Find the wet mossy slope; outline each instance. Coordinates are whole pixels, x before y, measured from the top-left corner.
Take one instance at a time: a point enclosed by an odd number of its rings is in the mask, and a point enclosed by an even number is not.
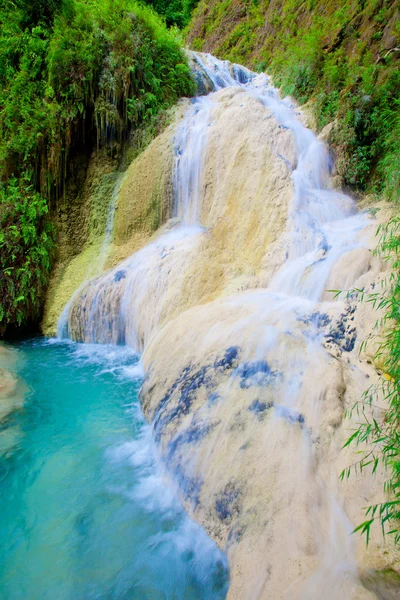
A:
[[[38,323],[44,296],[58,243],[63,243],[63,232],[59,231],[57,214],[69,204],[73,221],[76,200],[83,188],[90,157],[94,149],[102,150],[111,162],[119,163],[125,143],[131,135],[143,128],[154,128],[160,113],[175,103],[178,98],[192,93],[193,85],[186,57],[181,49],[181,41],[174,32],[168,31],[165,24],[153,10],[133,0],[60,0],[27,2],[23,0],[5,1],[0,6],[0,274],[2,293],[0,311],[0,335],[31,322]],[[77,252],[85,241],[85,225],[77,230]]]

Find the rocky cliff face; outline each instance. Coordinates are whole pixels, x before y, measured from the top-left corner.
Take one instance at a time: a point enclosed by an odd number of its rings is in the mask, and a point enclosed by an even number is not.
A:
[[[188,509],[227,553],[231,567],[230,599],[327,598],[381,598],[384,585],[369,574],[369,568],[398,567],[395,554],[376,533],[367,552],[364,541],[350,535],[353,527],[362,520],[364,507],[378,500],[379,486],[372,476],[339,483],[340,470],[358,459],[354,452],[340,449],[353,424],[343,416],[376,378],[370,346],[360,354],[360,343],[372,334],[377,316],[369,304],[359,302],[356,292],[334,301],[331,289],[373,291],[384,276],[384,267],[374,255],[376,222],[385,218],[386,205],[381,204],[375,220],[371,214],[360,215],[351,199],[332,187],[332,170],[324,144],[303,126],[301,111],[279,99],[266,80],[242,87],[229,82],[236,69],[199,55],[198,60],[221,89],[207,98],[199,99],[129,167],[118,189],[112,237],[103,267],[110,269],[83,284],[72,299],[64,320],[64,333],[81,342],[128,343],[142,353],[145,370],[141,401],[172,476],[177,480]],[[70,263],[48,304],[47,328],[52,331],[68,288],[70,296],[88,276],[80,269],[96,246],[90,244]]]
[[[292,192],[288,163],[294,163],[294,140],[289,130],[281,128],[259,103],[239,88],[222,90],[213,97],[207,134],[207,152],[204,159],[200,215],[200,221],[207,229],[203,231],[194,229],[179,242],[175,239],[155,238],[155,244],[144,250],[137,259],[143,272],[135,285],[142,289],[129,298],[137,307],[131,306],[130,312],[137,310],[132,326],[139,340],[149,340],[159,327],[188,308],[236,290],[255,285],[254,273],[260,274],[256,285],[265,284],[276,268],[284,259],[283,248],[278,238],[285,226]],[[122,259],[150,239],[154,215],[150,209],[164,205],[164,217],[173,215],[170,206],[171,184],[158,182],[157,166],[172,178],[173,146],[171,142],[172,127],[131,165],[121,187],[116,208],[114,238],[109,260]],[[103,285],[101,279],[92,281],[74,301],[71,329],[73,337],[85,341],[96,341],[100,331],[109,330],[97,321],[95,337],[85,329],[98,287]],[[121,340],[117,316],[128,278],[122,275],[114,287],[107,287],[104,298],[115,317],[111,325],[113,341]],[[134,272],[137,278],[136,261],[133,267],[129,261],[125,264],[116,266],[109,276],[115,279],[116,273]],[[155,217],[162,223],[160,208],[156,208]],[[80,310],[84,295],[87,311]],[[140,341],[137,349],[142,351],[145,345]],[[102,303],[97,302],[98,310],[103,313]],[[159,277],[166,264],[165,278]],[[174,229],[174,221],[170,221],[168,230]],[[169,250],[164,257],[164,246]],[[278,247],[272,250],[274,242]],[[150,320],[152,325],[144,326]]]
[[[342,469],[356,460],[352,452],[343,452],[341,447],[353,423],[343,417],[374,380],[374,370],[367,355],[358,355],[361,340],[368,334],[376,316],[354,301],[309,305],[305,303],[288,303],[257,289],[190,309],[166,325],[152,341],[142,357],[147,375],[142,390],[144,410],[162,446],[168,465],[181,487],[189,509],[228,554],[231,570],[230,598],[320,598],[322,593],[329,598],[370,598],[357,581],[357,570],[386,564],[375,545],[366,553],[364,540],[349,537],[353,524],[363,521],[363,506],[379,500],[375,481],[370,478],[339,483],[338,477]],[[379,266],[372,261],[363,275],[353,281],[370,289],[379,282]],[[348,573],[343,579],[336,577],[339,567]],[[352,259],[364,260],[361,253]]]
[[[57,331],[57,322],[63,309],[74,293],[84,282],[102,273],[105,269],[129,256],[146,243],[159,226],[169,217],[172,203],[172,168],[174,132],[184,110],[185,102],[174,111],[171,125],[148,146],[127,168],[119,167],[116,163],[100,153],[93,153],[86,177],[80,189],[72,190],[67,201],[60,207],[57,226],[59,233],[59,256],[51,279],[41,328],[46,335],[55,335]]]

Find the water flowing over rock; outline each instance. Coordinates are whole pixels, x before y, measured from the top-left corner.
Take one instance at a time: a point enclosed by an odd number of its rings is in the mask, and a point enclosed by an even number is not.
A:
[[[340,470],[357,458],[340,450],[352,422],[342,422],[345,413],[374,380],[374,370],[365,351],[359,356],[360,342],[371,333],[375,321],[371,307],[357,302],[357,292],[337,301],[328,289],[373,289],[383,276],[381,263],[373,256],[375,222],[365,213],[359,213],[353,200],[330,186],[332,166],[327,147],[303,124],[301,111],[279,96],[266,75],[258,75],[207,55],[192,53],[200,91],[206,92],[212,82],[214,93],[192,100],[183,119],[175,127],[171,173],[174,201],[164,213],[165,223],[147,245],[121,263],[79,288],[60,322],[59,334],[79,341],[126,344],[142,352],[145,376],[142,388],[142,405],[170,469],[192,514],[228,554],[231,570],[230,599],[365,599],[378,597],[362,585],[358,571],[388,563],[379,535],[367,551],[362,540],[350,535],[354,525],[362,520],[364,507],[377,500],[378,487],[370,477],[338,484]]]

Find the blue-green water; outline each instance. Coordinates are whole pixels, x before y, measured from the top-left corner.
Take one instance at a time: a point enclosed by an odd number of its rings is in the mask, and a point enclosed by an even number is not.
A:
[[[201,528],[188,518],[164,475],[150,431],[141,414],[138,401],[140,374],[137,357],[129,349],[100,346],[90,346],[41,340],[28,342],[12,347],[17,356],[14,368],[27,387],[22,407],[12,413],[0,426],[0,537],[1,551],[0,574],[0,600],[98,600],[162,600],[219,600],[226,597],[228,575],[226,559]]]

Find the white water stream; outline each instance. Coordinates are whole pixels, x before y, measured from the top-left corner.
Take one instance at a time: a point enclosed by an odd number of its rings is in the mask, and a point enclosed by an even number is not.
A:
[[[260,331],[256,358],[261,358],[278,344],[276,331],[286,332],[304,307],[310,313],[323,294],[332,268],[341,256],[358,246],[357,234],[366,224],[365,216],[357,212],[353,200],[329,187],[331,162],[327,148],[301,121],[294,107],[287,100],[281,100],[266,75],[255,75],[242,67],[218,60],[213,57],[195,54],[195,58],[214,85],[215,90],[240,85],[246,92],[271,111],[282,127],[291,130],[296,138],[297,164],[292,173],[294,193],[285,235],[286,260],[266,290],[259,290],[242,300],[238,294],[231,302],[255,302],[263,314],[267,314],[270,324],[266,331]],[[66,337],[71,335],[70,322],[74,323],[73,338],[88,342],[126,344],[141,352],[145,349],[158,330],[166,307],[174,306],[184,292],[184,279],[190,255],[195,254],[205,232],[199,220],[204,189],[204,160],[213,103],[213,94],[193,101],[175,137],[174,194],[175,198],[174,215],[180,221],[177,225],[115,268],[87,284],[64,314],[60,329]],[[301,594],[292,596],[314,600],[344,598],[342,580],[356,579],[356,564],[350,534],[352,527],[335,495],[318,476],[314,476],[313,489],[318,496],[313,501],[316,529],[319,523],[318,504],[325,505],[324,517],[329,519],[329,535],[320,537],[317,530],[319,565],[313,576],[302,583]],[[309,433],[305,430],[301,448],[297,450],[297,475],[301,474],[305,480],[313,477],[315,451]],[[280,410],[299,414],[298,394],[301,384],[299,379],[282,387]],[[306,352],[308,363],[323,364],[317,324],[314,336],[309,339]],[[282,539],[292,538],[300,544],[301,531],[296,531],[296,522],[289,524],[282,523],[282,528],[289,527]],[[276,436],[280,429],[279,410],[269,423],[265,435]],[[252,592],[252,600],[262,593],[265,581],[262,573]],[[291,365],[298,366],[305,357],[293,351]],[[237,324],[237,329],[249,327],[251,322],[245,320]],[[319,419],[319,408],[316,404],[313,410]]]

